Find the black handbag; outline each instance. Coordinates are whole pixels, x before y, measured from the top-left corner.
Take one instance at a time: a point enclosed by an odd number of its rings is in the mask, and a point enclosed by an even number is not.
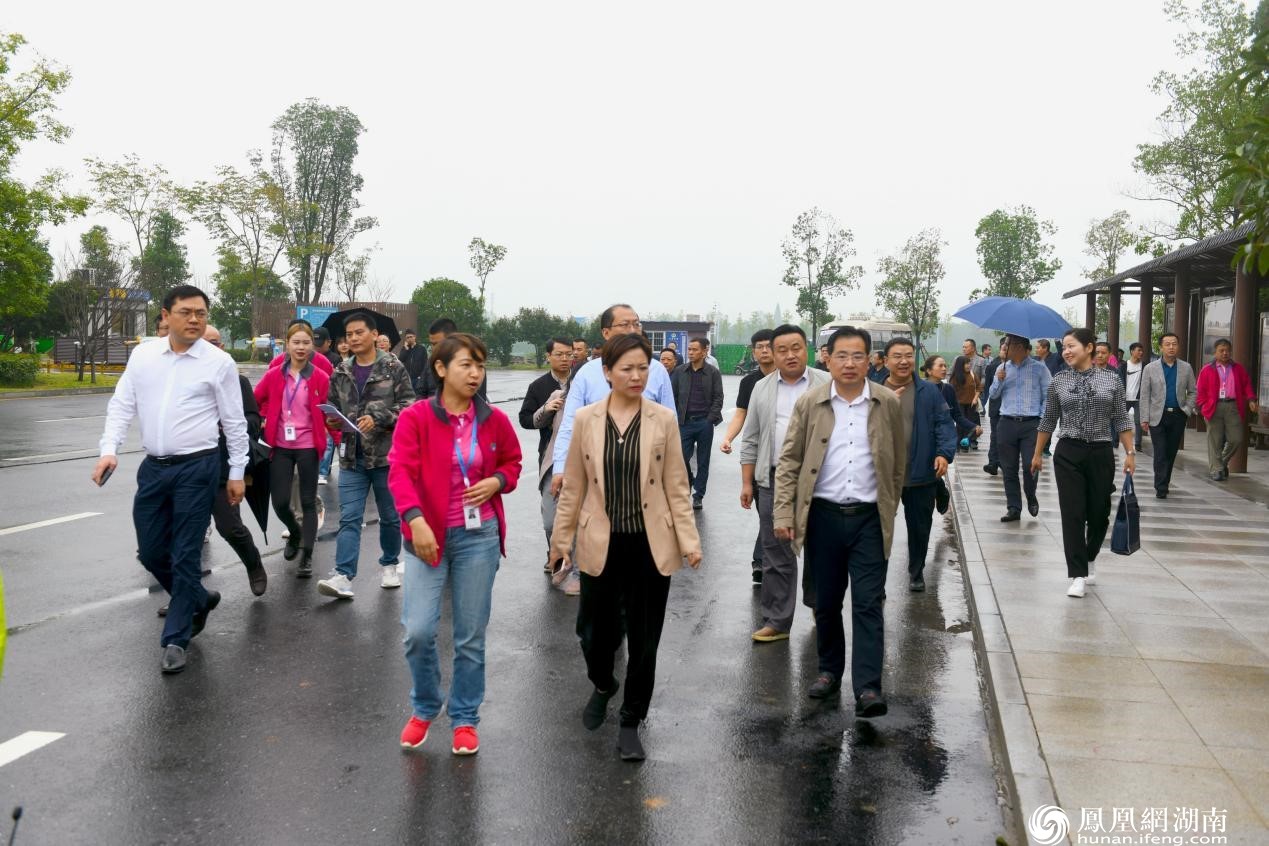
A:
[[[1121,555],[1130,555],[1140,549],[1140,512],[1131,474],[1125,474],[1121,495],[1113,527],[1111,547],[1112,552]]]

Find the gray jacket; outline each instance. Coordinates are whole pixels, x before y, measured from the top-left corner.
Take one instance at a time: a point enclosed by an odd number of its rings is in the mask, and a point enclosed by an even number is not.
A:
[[[775,424],[776,411],[777,383],[781,377],[778,369],[760,380],[753,388],[743,430],[740,451],[740,464],[755,465],[755,482],[762,487],[769,487],[769,467],[774,466],[772,440]],[[832,380],[828,372],[809,367],[806,371],[809,383],[808,390]]]
[[[1157,358],[1145,365],[1140,383],[1139,408],[1142,421],[1154,426],[1160,423],[1165,409],[1166,385],[1162,365],[1162,358]],[[1190,364],[1178,358],[1177,367],[1176,397],[1181,409],[1189,416],[1194,413],[1196,398],[1196,377]]]

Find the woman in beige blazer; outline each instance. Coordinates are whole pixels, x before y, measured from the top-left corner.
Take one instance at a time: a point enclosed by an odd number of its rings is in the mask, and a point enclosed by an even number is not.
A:
[[[577,630],[594,691],[584,709],[583,724],[593,731],[605,721],[608,703],[620,687],[613,673],[615,655],[622,638],[621,622],[624,610],[627,644],[626,690],[621,708],[618,748],[622,760],[641,761],[646,756],[637,729],[646,716],[654,684],[656,656],[663,625],[671,574],[680,568],[685,557],[692,568],[700,566],[701,549],[690,500],[689,484],[674,412],[642,397],[653,350],[645,338],[634,334],[613,337],[602,350],[604,373],[613,389],[607,398],[577,411],[552,536],[552,558],[558,570],[567,569],[576,532],[576,555],[582,578]]]

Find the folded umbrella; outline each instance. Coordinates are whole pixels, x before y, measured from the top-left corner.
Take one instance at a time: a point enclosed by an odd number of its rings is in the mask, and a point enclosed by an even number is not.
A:
[[[1034,301],[1008,297],[986,297],[962,307],[952,315],[982,328],[1011,334],[1030,339],[1039,338],[1062,338],[1072,327],[1064,318],[1051,308]]]
[[[267,535],[267,527],[270,508],[270,464],[267,457],[262,458],[253,448],[250,462],[246,470],[245,500],[250,510],[255,516],[263,534]]]
[[[389,316],[368,308],[352,308],[331,314],[321,325],[327,329],[333,340],[345,336],[344,323],[345,319],[355,313],[363,313],[371,315],[377,324],[377,329],[380,335],[385,335],[389,338],[391,348],[395,349],[400,342],[400,334],[393,318]]]

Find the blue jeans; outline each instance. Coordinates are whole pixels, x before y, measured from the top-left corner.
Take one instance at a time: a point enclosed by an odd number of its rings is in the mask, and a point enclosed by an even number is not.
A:
[[[328,432],[327,436],[326,449],[319,463],[318,474],[322,477],[329,477],[334,453],[334,441]]]
[[[382,553],[379,562],[382,566],[396,565],[403,544],[400,529],[400,519],[388,486],[388,466],[366,469],[363,459],[358,458],[354,468],[342,468],[339,476],[340,524],[336,540],[335,570],[351,579],[356,577],[367,494],[372,486],[379,515],[380,544]]]
[[[453,727],[478,725],[478,710],[485,692],[485,634],[491,611],[492,591],[500,557],[499,527],[496,518],[483,523],[480,529],[451,528],[446,531],[443,554],[437,567],[425,563],[406,548],[402,621],[405,630],[404,647],[413,682],[411,696],[413,715],[429,722],[437,718],[446,700],[441,684],[436,637],[447,581],[450,586],[454,652],[453,674],[447,709]]]
[[[709,419],[686,420],[680,427],[681,445],[688,471],[689,483],[693,488],[693,496],[704,499],[708,482],[712,447],[713,427]],[[697,467],[695,474],[691,468],[691,460],[695,452]]]

